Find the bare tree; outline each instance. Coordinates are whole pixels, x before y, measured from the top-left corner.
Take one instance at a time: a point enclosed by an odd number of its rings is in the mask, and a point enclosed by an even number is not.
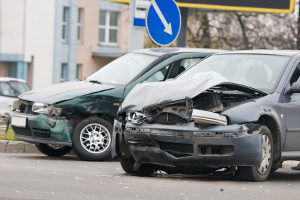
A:
[[[300,18],[298,15],[299,11],[292,14],[272,14],[268,13],[262,14],[258,13],[232,12],[217,12],[203,13],[195,11],[190,13],[189,17],[187,34],[188,46],[193,47],[205,47],[227,49],[255,49],[259,48],[276,49],[300,49],[300,37]],[[297,16],[298,18],[298,24],[297,21]]]

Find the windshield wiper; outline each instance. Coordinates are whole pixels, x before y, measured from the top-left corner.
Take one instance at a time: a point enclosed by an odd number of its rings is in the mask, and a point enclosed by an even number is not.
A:
[[[87,80],[92,83],[102,84],[103,83],[97,80]]]

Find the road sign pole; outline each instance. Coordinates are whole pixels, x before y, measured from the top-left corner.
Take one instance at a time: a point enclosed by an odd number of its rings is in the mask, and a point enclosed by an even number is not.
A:
[[[181,19],[181,29],[177,39],[177,46],[180,47],[186,47],[186,42],[187,26],[188,12],[188,8],[182,7],[180,7]]]
[[[130,3],[129,15],[130,15],[129,27],[128,44],[128,51],[131,51],[144,48],[145,29],[146,28],[137,28],[133,26],[134,11],[135,7],[135,1],[137,0],[131,0]]]

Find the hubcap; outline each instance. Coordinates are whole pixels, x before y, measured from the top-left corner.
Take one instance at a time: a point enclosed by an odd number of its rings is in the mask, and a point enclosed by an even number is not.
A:
[[[271,160],[271,144],[269,139],[268,136],[264,135],[262,135],[262,161],[257,167],[258,172],[261,174],[262,174],[266,173],[270,166]]]
[[[80,141],[85,150],[91,153],[101,153],[105,151],[109,147],[111,140],[110,134],[107,128],[100,124],[95,123],[87,125],[83,128],[80,134]]]

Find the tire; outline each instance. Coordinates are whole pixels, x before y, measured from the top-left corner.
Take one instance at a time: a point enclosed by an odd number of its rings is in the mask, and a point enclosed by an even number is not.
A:
[[[262,147],[263,153],[263,159],[261,163],[257,166],[243,167],[238,167],[237,175],[243,180],[248,181],[257,181],[255,182],[265,181],[268,177],[272,169],[273,157],[273,146],[274,146],[271,132],[267,126],[262,125],[258,130],[262,136],[262,143],[263,149]]]
[[[134,169],[134,160],[131,156],[130,158],[121,157],[120,159],[120,163],[122,168],[125,172],[130,174],[135,172]]]
[[[134,158],[130,156],[129,158],[125,158],[125,157],[120,158],[120,160],[121,166],[124,171],[129,174],[135,174],[141,176],[148,176],[154,173],[157,170],[151,165],[142,165],[138,170],[134,170],[134,162],[135,164]]]
[[[113,128],[111,124],[107,121],[101,118],[97,117],[89,117],[79,122],[75,128],[73,133],[72,138],[73,149],[75,153],[80,159],[90,161],[102,161],[111,157],[111,144],[112,140],[111,137]]]
[[[70,153],[70,152],[72,149],[72,147],[66,146],[57,145],[45,144],[37,144],[36,147],[40,152],[51,157],[60,157],[66,154]]]

